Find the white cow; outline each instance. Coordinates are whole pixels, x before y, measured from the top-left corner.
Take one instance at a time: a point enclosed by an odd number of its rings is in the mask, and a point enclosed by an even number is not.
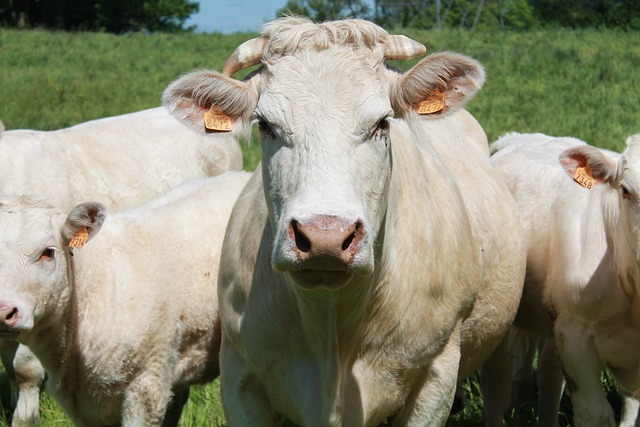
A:
[[[134,207],[149,199],[191,179],[217,175],[226,171],[242,169],[242,153],[236,138],[231,135],[214,139],[195,133],[177,121],[162,106],[133,113],[91,121],[57,131],[7,130],[0,135],[0,194],[44,194],[65,209],[87,199],[106,204],[110,208],[124,209]]]
[[[390,419],[394,425],[443,425],[449,413],[457,380],[469,374],[499,346],[514,317],[520,297],[525,259],[520,226],[511,197],[490,164],[486,149],[469,139],[469,114],[459,110],[482,86],[485,72],[476,60],[454,53],[433,54],[403,75],[385,66],[385,58],[403,59],[423,54],[424,46],[403,36],[391,36],[370,21],[348,20],[317,24],[291,16],[265,25],[262,37],[240,45],[221,73],[212,71],[187,74],[166,88],[163,100],[178,118],[198,129],[209,119],[235,127],[257,119],[261,132],[262,162],[236,204],[227,231],[221,261],[219,296],[223,333],[221,353],[221,382],[226,418],[230,426],[274,426],[284,418],[302,426],[373,426]],[[262,61],[262,67],[243,82],[230,77],[237,69]],[[496,358],[489,367],[504,371],[501,378],[510,383],[509,364]],[[498,409],[490,415],[500,421],[504,399],[488,399]],[[432,116],[418,117],[416,111],[422,103]]]
[[[104,204],[84,203],[75,207],[67,214],[40,199],[29,196],[0,197],[0,336],[27,345],[40,360],[48,373],[47,388],[78,426],[144,426],[177,424],[190,385],[211,380],[217,376],[220,334],[216,289],[219,258],[226,225],[234,202],[251,174],[242,172],[230,172],[217,177],[192,181],[139,208],[106,216]],[[73,250],[74,240],[81,239],[84,232],[89,241],[83,246]]]
[[[524,224],[528,250],[526,284],[515,325],[545,337],[553,336],[554,341],[547,343],[559,356],[571,397],[576,426],[614,426],[615,419],[601,384],[601,372],[606,369],[612,373],[623,391],[636,394],[640,387],[640,278],[638,252],[640,237],[640,213],[638,199],[640,192],[640,134],[627,139],[627,150],[620,155],[593,147],[573,138],[555,138],[540,134],[509,134],[494,143],[492,161],[505,178],[518,206]],[[637,414],[637,402],[628,397],[622,424],[633,423]],[[547,406],[557,405],[562,375],[555,368],[555,393]],[[546,425],[557,425],[557,414],[547,409]],[[581,170],[593,178],[580,178]],[[584,181],[586,188],[575,182]]]
[[[104,204],[110,209],[128,209],[191,179],[217,175],[225,171],[242,169],[242,153],[235,135],[220,136],[213,141],[209,136],[196,133],[176,120],[164,108],[160,107],[128,114],[91,121],[68,128],[54,131],[10,130],[0,133],[0,194],[44,194],[62,208],[69,209],[79,202],[93,200]],[[36,359],[23,348],[15,359],[16,343],[0,343],[0,355],[9,377],[18,383],[19,390],[12,425],[30,424],[38,419],[38,388],[44,374]]]

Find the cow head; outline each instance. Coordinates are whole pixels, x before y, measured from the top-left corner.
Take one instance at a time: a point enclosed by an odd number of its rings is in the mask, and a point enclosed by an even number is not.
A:
[[[241,127],[248,121],[257,121],[260,131],[263,185],[272,229],[275,233],[271,263],[275,270],[288,273],[299,286],[337,288],[350,281],[353,275],[370,275],[374,266],[374,244],[386,214],[388,185],[393,167],[391,144],[390,130],[399,117],[413,118],[423,100],[434,99],[440,103],[433,116],[442,116],[460,107],[477,92],[484,82],[484,69],[475,61],[459,54],[443,53],[428,56],[404,75],[385,65],[385,59],[408,59],[422,54],[426,51],[422,45],[403,36],[391,36],[378,26],[362,20],[347,20],[316,24],[300,18],[288,17],[266,25],[261,38],[252,40],[239,47],[225,66],[223,74],[212,71],[196,72],[183,76],[165,90],[162,101],[179,118],[196,129],[204,130],[205,114],[214,111],[224,113],[235,126]],[[260,62],[263,66],[243,81],[234,80],[229,76],[239,69]]]
[[[618,199],[616,209],[615,218],[616,225],[624,227],[622,233],[636,257],[635,262],[640,261],[637,256],[640,252],[640,134],[628,138],[626,142],[627,147],[621,156],[613,157],[594,147],[586,145],[578,146],[565,150],[560,156],[559,160],[568,175],[572,178],[576,177],[576,173],[580,168],[592,177],[593,187],[606,186],[614,191],[609,193]]]
[[[32,329],[39,321],[57,307],[60,301],[68,297],[67,264],[68,248],[75,236],[76,246],[91,239],[99,229],[104,219],[105,208],[98,204],[82,204],[73,209],[65,219],[65,215],[42,199],[24,196],[20,197],[2,196],[0,200],[0,338],[20,340],[22,334]]]

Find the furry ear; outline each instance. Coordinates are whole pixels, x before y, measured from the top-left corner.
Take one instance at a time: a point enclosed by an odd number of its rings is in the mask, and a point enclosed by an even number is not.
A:
[[[64,239],[69,242],[69,247],[80,247],[93,238],[101,228],[107,215],[107,210],[105,206],[99,203],[83,203],[73,208],[66,219],[62,234]]]
[[[567,174],[574,179],[579,168],[588,168],[596,185],[606,184],[617,185],[618,177],[618,165],[616,161],[608,156],[598,149],[592,146],[585,145],[570,148],[561,153],[559,157],[559,161]]]
[[[200,132],[227,132],[232,130],[245,128],[250,121],[257,104],[258,96],[251,84],[230,78],[216,71],[198,71],[186,74],[169,85],[165,90],[162,97],[163,104],[177,118],[191,128]],[[210,123],[221,124],[224,128],[218,128]]]
[[[485,70],[479,62],[467,56],[450,52],[443,52],[428,56],[399,78],[394,84],[391,91],[391,99],[394,110],[400,116],[411,110],[427,115],[438,115],[445,114],[463,107],[483,86],[485,79]]]

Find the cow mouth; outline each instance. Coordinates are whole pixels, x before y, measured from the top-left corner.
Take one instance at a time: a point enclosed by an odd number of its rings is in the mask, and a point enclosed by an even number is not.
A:
[[[341,270],[326,270],[304,269],[290,271],[289,273],[294,282],[301,288],[310,289],[324,288],[333,290],[338,289],[348,284],[354,276],[354,272],[345,269]]]

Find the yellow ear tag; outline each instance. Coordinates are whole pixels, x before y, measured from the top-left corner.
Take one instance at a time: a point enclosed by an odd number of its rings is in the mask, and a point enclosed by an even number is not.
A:
[[[443,93],[437,90],[430,93],[427,98],[420,103],[418,107],[418,114],[422,115],[433,114],[439,112],[443,110],[445,105],[445,97]]]
[[[583,167],[577,168],[573,178],[578,183],[589,190],[592,189],[595,182],[595,180],[593,176],[592,171],[588,164]]]
[[[204,123],[207,130],[222,132],[228,132],[232,130],[232,121],[231,117],[226,114],[215,106],[212,106],[204,115]]]
[[[81,247],[87,242],[89,235],[88,229],[85,227],[81,227],[70,240],[69,243],[69,247],[74,248],[79,248]]]

